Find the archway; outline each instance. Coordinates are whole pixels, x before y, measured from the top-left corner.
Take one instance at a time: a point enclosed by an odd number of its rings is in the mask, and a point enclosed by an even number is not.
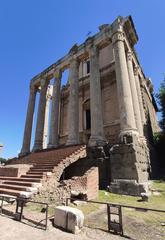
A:
[[[84,141],[86,143],[88,143],[89,137],[90,139],[91,131],[91,117],[90,104],[90,100],[89,98],[87,99],[83,102],[83,125]]]

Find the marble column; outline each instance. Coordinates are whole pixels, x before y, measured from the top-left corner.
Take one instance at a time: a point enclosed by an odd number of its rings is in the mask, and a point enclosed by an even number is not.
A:
[[[53,86],[49,85],[47,90],[46,99],[45,115],[44,129],[43,136],[43,149],[46,149],[48,144],[48,132],[49,132],[48,130],[49,126],[48,128],[49,124],[49,116],[50,102],[52,94],[52,90],[51,87]]]
[[[134,72],[133,67],[132,56],[132,52],[130,51],[128,51],[127,56],[127,61],[129,77],[131,90],[133,106],[135,117],[136,125],[138,132],[140,136],[143,136],[143,129],[141,117],[139,101],[137,91],[135,80]]]
[[[31,137],[32,131],[33,120],[35,104],[36,94],[37,90],[34,85],[30,86],[30,92],[28,106],[26,118],[26,120],[24,132],[23,143],[21,151],[20,156],[25,155],[30,152]]]
[[[121,142],[124,142],[126,138],[124,137],[127,136],[137,135],[137,131],[136,126],[134,112],[133,108],[132,97],[129,78],[127,64],[125,52],[124,37],[124,33],[121,31],[119,31],[114,34],[112,39],[113,43],[114,52],[115,60],[115,69],[116,75],[117,89],[119,105],[120,121],[120,133],[119,137]]]
[[[49,147],[57,147],[59,144],[59,123],[60,105],[60,98],[61,92],[60,94],[61,84],[61,79],[62,75],[60,70],[56,71],[55,70],[54,77],[53,93],[52,98],[52,104],[51,117],[50,128],[49,143]]]
[[[68,115],[68,137],[66,145],[71,145],[78,144],[79,142],[79,60],[73,57],[72,58],[70,62],[69,76],[70,92],[69,98]]]
[[[34,144],[33,151],[40,150],[43,148],[43,136],[44,126],[45,118],[46,100],[46,96],[48,84],[48,81],[44,80],[46,79],[41,79],[41,85],[40,96],[38,108],[37,122],[35,135],[35,139]]]
[[[147,123],[146,122],[145,114],[144,109],[141,90],[140,83],[140,81],[138,71],[139,71],[139,67],[136,66],[134,69],[135,81],[137,89],[138,96],[140,108],[141,118],[143,124]]]
[[[90,64],[90,101],[91,121],[91,135],[89,141],[89,146],[94,146],[103,145],[106,143],[104,135],[103,122],[102,108],[101,97],[101,87],[100,80],[99,61],[99,50],[95,45],[91,46],[89,50]]]

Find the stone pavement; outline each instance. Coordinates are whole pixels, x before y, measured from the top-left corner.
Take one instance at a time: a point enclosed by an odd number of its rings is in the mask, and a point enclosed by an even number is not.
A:
[[[94,229],[90,229],[85,227],[81,233],[77,235],[71,234],[72,233],[67,233],[55,228],[50,224],[49,225],[48,230],[46,231],[32,227],[26,224],[15,221],[5,216],[0,216],[0,239],[3,240],[11,240],[9,239],[16,240],[48,240],[46,239],[53,240],[59,239],[62,240],[93,240],[91,239],[100,240],[122,240],[126,239],[126,238],[110,234],[106,232],[104,232],[100,230]]]

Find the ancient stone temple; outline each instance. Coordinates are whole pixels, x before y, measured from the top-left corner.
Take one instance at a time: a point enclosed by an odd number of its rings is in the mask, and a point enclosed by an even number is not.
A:
[[[104,153],[105,148],[108,149],[109,157],[109,172],[110,186],[110,190],[114,192],[134,194],[147,191],[150,166],[150,152],[152,149],[152,134],[159,130],[156,118],[156,105],[152,94],[153,90],[153,86],[150,79],[146,77],[140,64],[134,47],[138,40],[138,36],[131,17],[119,17],[111,24],[104,24],[99,27],[99,32],[93,36],[89,37],[80,45],[75,44],[66,55],[57,61],[32,79],[30,83],[30,92],[22,148],[20,155],[21,156],[44,149],[58,148],[65,145],[76,145],[81,144],[86,145],[95,152],[101,148]],[[69,74],[67,84],[63,86],[63,75],[66,70],[69,70]],[[35,127],[35,135],[34,144],[32,147],[31,140],[32,131]],[[33,126],[33,118],[35,110],[37,113],[37,121],[36,126]],[[39,94],[39,98],[38,109],[35,109],[36,94]]]

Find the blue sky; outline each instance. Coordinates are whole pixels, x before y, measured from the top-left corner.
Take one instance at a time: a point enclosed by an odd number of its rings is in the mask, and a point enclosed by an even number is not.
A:
[[[16,156],[21,147],[22,142],[28,97],[30,79],[45,68],[67,53],[71,46],[75,43],[79,44],[85,40],[88,32],[96,33],[99,25],[106,23],[110,23],[119,15],[123,16],[132,15],[133,20],[139,37],[139,41],[136,47],[140,62],[146,75],[152,78],[155,88],[156,93],[162,80],[165,69],[165,29],[164,25],[165,19],[165,0],[133,0],[63,0],[4,0],[0,0],[0,74],[0,102],[1,106],[0,123],[0,143],[4,143],[4,149],[2,153],[2,157],[9,157]]]

